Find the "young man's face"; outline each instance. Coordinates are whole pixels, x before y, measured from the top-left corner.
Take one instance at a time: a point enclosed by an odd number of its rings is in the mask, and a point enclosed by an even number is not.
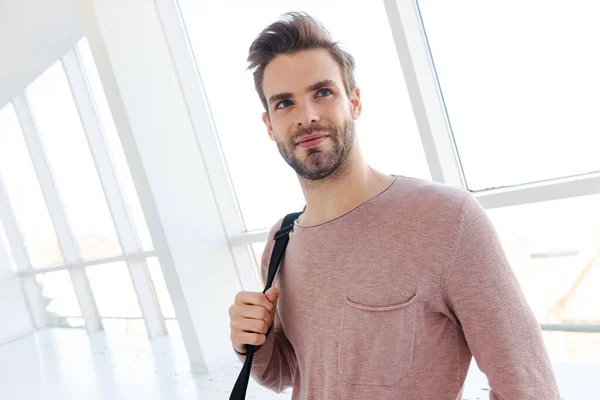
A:
[[[267,100],[268,112],[263,114],[263,120],[267,127],[270,138],[276,141],[279,151],[288,164],[303,178],[311,180],[324,179],[336,170],[343,163],[353,147],[355,137],[354,120],[358,119],[361,113],[360,92],[358,88],[353,89],[350,97],[346,94],[340,67],[326,49],[311,49],[288,55],[279,55],[266,66],[263,81],[263,90]]]

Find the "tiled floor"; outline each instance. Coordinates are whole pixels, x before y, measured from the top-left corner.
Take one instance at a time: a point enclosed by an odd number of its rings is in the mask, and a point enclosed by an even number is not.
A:
[[[129,400],[226,399],[241,367],[240,363],[232,355],[232,362],[217,374],[208,376],[196,376],[191,374],[182,342],[179,338],[164,337],[150,341],[139,336],[98,333],[89,336],[84,330],[50,329],[25,337],[0,347],[0,400],[66,400],[125,399]],[[565,400],[600,400],[600,365],[558,364],[556,369],[562,395]],[[474,367],[467,380],[464,400],[488,399],[487,379]],[[248,399],[282,400],[291,398],[289,393],[277,395],[260,387],[252,381],[248,393]]]

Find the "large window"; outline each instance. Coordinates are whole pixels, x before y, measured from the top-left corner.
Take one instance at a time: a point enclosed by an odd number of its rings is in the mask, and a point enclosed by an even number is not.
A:
[[[600,298],[597,291],[600,286],[600,195],[589,196],[489,210],[489,214],[500,236],[505,252],[529,303],[539,322],[543,324],[600,324]],[[544,336],[550,354],[554,360],[588,362],[598,362],[600,359],[594,357],[600,354],[600,333],[545,332]]]
[[[16,272],[16,264],[15,264],[11,249],[9,245],[7,236],[2,223],[0,222],[0,252],[4,252],[6,254],[8,263],[13,272]]]
[[[41,289],[42,295],[48,302],[46,309],[50,326],[71,327],[78,327],[84,325],[81,311],[71,279],[67,270],[36,274],[36,279]]]
[[[9,253],[7,233],[2,228],[0,249],[8,255],[14,269],[24,279],[33,279],[39,287],[39,294],[46,302],[45,310],[49,326],[84,327],[90,318],[98,318],[106,331],[149,334],[142,307],[164,325],[164,332],[181,335],[160,267],[154,253],[147,225],[89,46],[84,39],[61,60],[57,61],[27,87],[24,93],[0,111],[0,176],[7,202],[2,227],[10,226],[12,240],[25,247],[27,255]],[[113,219],[114,209],[123,203],[132,224],[122,223],[118,229]],[[124,255],[121,240],[123,235],[139,238],[139,244]],[[92,127],[103,136],[101,141],[90,141],[90,133],[83,127]],[[130,274],[130,268],[148,269],[146,282],[143,274]],[[89,101],[93,109],[91,114],[82,112],[82,102]],[[119,180],[118,185],[106,185],[107,179]],[[149,294],[142,296],[134,290],[134,285]],[[120,188],[119,193],[108,193],[109,188]],[[124,256],[137,258],[132,264]],[[152,325],[157,335],[156,320]],[[141,304],[142,297],[149,304]],[[106,157],[93,157],[108,153]],[[69,240],[72,233],[75,243]],[[98,160],[109,160],[108,164]]]
[[[600,287],[600,195],[582,197],[489,210],[488,212],[499,234],[509,261],[540,323],[600,323],[600,298],[594,288]]]
[[[141,248],[148,250],[153,248],[153,246],[146,222],[123,150],[113,118],[111,113],[93,57],[87,40],[83,39],[78,43],[78,47],[85,70],[86,75],[93,94],[107,142],[109,146],[117,175],[120,181],[129,208],[134,221]]]
[[[33,268],[57,264],[63,261],[56,236],[40,186],[13,106],[9,104],[0,111],[0,173],[14,214],[20,229]]]
[[[269,1],[251,2],[237,0],[222,3],[216,2],[208,6],[204,3],[192,0],[178,0],[202,79],[247,230],[269,227],[289,212],[303,209],[303,197],[293,171],[282,159],[274,143],[270,141],[261,118],[263,108],[255,91],[251,72],[247,70],[246,58],[249,46],[262,29],[286,12],[300,10],[306,11],[321,21],[337,40],[356,58],[357,66],[356,76],[364,106],[363,114],[357,124],[359,139],[368,163],[383,172],[426,178],[430,177],[384,7],[382,2],[352,1]]]
[[[563,2],[522,1],[484,2],[473,0],[450,1],[418,0],[419,7],[469,189],[478,190],[586,173],[600,170],[600,159],[598,155],[600,124],[599,114],[600,104],[600,59],[594,49],[598,47],[600,7],[598,2],[582,0]]]
[[[71,92],[61,63],[57,62],[29,86],[26,92],[59,192],[64,203],[66,212],[78,243],[82,257],[88,259],[119,255],[121,250],[112,220],[83,130]]]

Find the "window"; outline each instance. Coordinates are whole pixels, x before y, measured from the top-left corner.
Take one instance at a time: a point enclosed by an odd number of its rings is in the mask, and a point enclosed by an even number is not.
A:
[[[146,260],[149,273],[151,277],[160,306],[164,319],[175,319],[175,313],[162,271],[158,259],[155,257],[151,257]]]
[[[30,261],[33,267],[49,266],[63,262],[56,235],[37,177],[30,155],[13,106],[10,104],[0,111],[0,173],[6,189],[10,203],[25,243]]]
[[[181,336],[181,332],[178,321],[177,322],[174,309],[166,284],[158,259],[154,257],[146,259],[148,270],[150,274],[159,303],[164,319],[165,324],[167,331],[170,336]]]
[[[419,0],[419,5],[449,117],[469,188],[475,190],[511,185],[579,174],[600,170],[598,144],[600,97],[600,59],[592,49],[597,48],[597,39],[600,35],[600,5],[596,2],[577,0],[568,3],[560,2],[524,2],[515,0],[491,3],[465,0],[449,2]]]
[[[46,311],[51,326],[68,327],[85,327],[85,321],[79,302],[87,304],[93,300],[104,328],[107,332],[122,332],[149,335],[127,263],[120,258],[122,251],[97,168],[113,168],[120,182],[125,202],[140,242],[139,250],[152,250],[153,246],[143,212],[87,41],[83,38],[65,59],[57,61],[25,89],[24,101],[14,101],[21,108],[15,109],[11,103],[0,111],[0,173],[16,218],[16,229],[23,234],[25,245],[34,268],[57,267],[53,272],[37,271],[35,278],[47,303]],[[85,127],[100,122],[108,145],[110,165],[96,165],[93,155],[105,148],[91,150],[78,110],[78,100],[89,94],[96,106],[98,120],[86,121]],[[70,270],[82,265],[65,265],[51,217],[66,218],[67,226],[73,233],[80,251],[80,259],[68,260],[77,263],[97,260],[93,266],[84,266],[84,272],[92,292],[87,290],[86,278],[72,282]],[[178,334],[178,325],[158,263],[155,261],[154,291],[159,293],[159,301],[165,315],[165,324],[170,334]],[[48,185],[49,196],[59,195],[63,207],[47,207],[39,177],[46,179],[49,171],[56,187]],[[39,138],[46,159],[31,159],[26,139],[35,140]],[[1,251],[11,256],[5,232],[0,228]],[[80,84],[81,72],[87,80],[92,93],[86,93]],[[27,111],[31,111],[32,121],[25,120],[28,116]],[[21,125],[35,131],[21,131]],[[150,311],[151,319],[159,316]],[[73,90],[78,90],[78,96],[73,96]],[[63,61],[70,67],[65,71]],[[75,78],[73,88],[69,80]],[[90,118],[90,114],[82,114],[84,118]],[[94,318],[93,309],[89,317]]]
[[[262,265],[262,258],[267,242],[256,242],[248,246],[252,258],[254,262],[255,271],[257,279],[257,281],[261,283],[261,288],[265,282],[263,282],[261,269],[262,270],[261,263]]]
[[[544,331],[543,334],[550,359],[555,362],[567,362],[591,364],[596,364],[600,363],[600,333],[594,333],[559,332],[553,331]]]
[[[276,1],[215,3],[210,6],[193,0],[178,0],[210,105],[216,127],[247,230],[251,230],[268,227],[291,211],[303,209],[304,200],[294,172],[282,159],[274,143],[269,140],[261,116],[263,108],[255,91],[251,72],[246,70],[247,51],[251,43],[261,30],[285,12],[301,9],[318,18],[357,60],[356,76],[364,106],[363,114],[357,124],[357,130],[366,159],[373,167],[387,173],[430,178],[426,162],[383,3],[360,1],[300,1],[286,2]],[[360,29],[357,29],[356,21],[360,21]]]
[[[104,318],[142,318],[142,314],[132,282],[130,275],[125,262],[115,262],[115,263],[91,266],[86,268],[86,270],[98,309],[100,316]]]
[[[597,289],[600,285],[600,195],[589,196],[489,210],[489,214],[499,234],[509,261],[519,281],[528,301],[540,323],[600,323],[600,298],[597,294]]]
[[[64,204],[66,213],[80,248],[82,258],[90,259],[118,255],[121,251],[113,222],[92,157],[61,62],[57,62],[27,88],[27,94],[58,189]]]
[[[17,268],[14,258],[11,251],[3,224],[2,224],[0,220],[0,257],[6,256],[6,260],[11,268],[13,272],[16,272]]]
[[[72,282],[68,272],[64,270],[59,271],[36,274],[36,280],[40,286],[43,297],[48,300],[46,310],[50,326],[69,327],[75,327],[84,325],[80,308]]]
[[[147,329],[143,318],[102,318],[101,320],[105,332],[114,333],[130,333],[148,336]]]
[[[165,323],[167,330],[169,336],[172,336],[181,337],[182,335],[181,331],[180,326],[177,320],[173,319],[165,319]]]
[[[79,50],[89,84],[90,84],[99,115],[110,150],[116,172],[119,179],[136,228],[137,233],[142,249],[149,250],[153,248],[153,246],[147,225],[131,175],[108,103],[87,39],[85,38],[79,42],[77,46]]]

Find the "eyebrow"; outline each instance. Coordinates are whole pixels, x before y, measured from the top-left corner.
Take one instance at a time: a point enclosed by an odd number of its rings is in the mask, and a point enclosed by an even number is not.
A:
[[[312,84],[306,88],[307,93],[308,92],[316,90],[325,86],[332,86],[337,87],[337,84],[333,80],[329,79],[325,79]],[[282,93],[276,94],[269,97],[268,103],[271,104],[277,101],[287,99],[293,97],[293,94],[290,92],[286,92]]]

